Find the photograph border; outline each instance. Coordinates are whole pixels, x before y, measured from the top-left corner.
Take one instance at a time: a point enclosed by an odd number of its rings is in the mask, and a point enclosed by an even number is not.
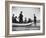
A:
[[[45,35],[45,3],[40,3],[30,2],[26,2],[14,1],[5,1],[5,37],[15,37],[26,36],[33,36],[37,35],[35,36],[40,35]],[[35,5],[42,5],[43,7],[43,33],[37,33],[25,34],[16,34],[18,35],[14,34],[9,34],[9,4],[17,4],[15,3],[24,4]]]

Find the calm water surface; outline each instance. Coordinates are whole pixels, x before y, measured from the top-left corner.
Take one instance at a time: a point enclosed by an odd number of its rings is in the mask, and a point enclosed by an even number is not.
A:
[[[40,23],[36,23],[36,26],[34,23],[28,26],[22,26],[24,27],[20,26],[16,26],[12,25],[12,31],[22,31],[26,30],[24,31],[29,30],[40,30]]]

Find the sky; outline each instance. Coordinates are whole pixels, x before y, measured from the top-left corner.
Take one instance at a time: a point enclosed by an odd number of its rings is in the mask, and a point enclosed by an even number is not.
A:
[[[12,9],[12,14],[13,14],[18,17],[19,17],[20,12],[22,11],[23,13],[22,12],[23,16],[23,20],[24,20],[26,16],[27,20],[29,19],[27,18],[31,18],[33,21],[34,17],[34,13],[37,18],[37,20],[40,20],[40,8],[32,7],[17,7],[13,6]]]

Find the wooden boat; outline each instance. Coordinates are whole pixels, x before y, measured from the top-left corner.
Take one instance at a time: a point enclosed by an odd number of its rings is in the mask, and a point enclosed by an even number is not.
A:
[[[12,23],[12,25],[17,26],[28,26],[32,24],[33,24],[33,22],[31,23]]]

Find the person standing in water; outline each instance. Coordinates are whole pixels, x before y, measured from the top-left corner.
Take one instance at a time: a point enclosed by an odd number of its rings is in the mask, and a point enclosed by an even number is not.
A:
[[[21,10],[19,17],[19,23],[23,23],[23,17],[22,12]]]
[[[34,13],[34,23],[36,26],[36,17]]]

